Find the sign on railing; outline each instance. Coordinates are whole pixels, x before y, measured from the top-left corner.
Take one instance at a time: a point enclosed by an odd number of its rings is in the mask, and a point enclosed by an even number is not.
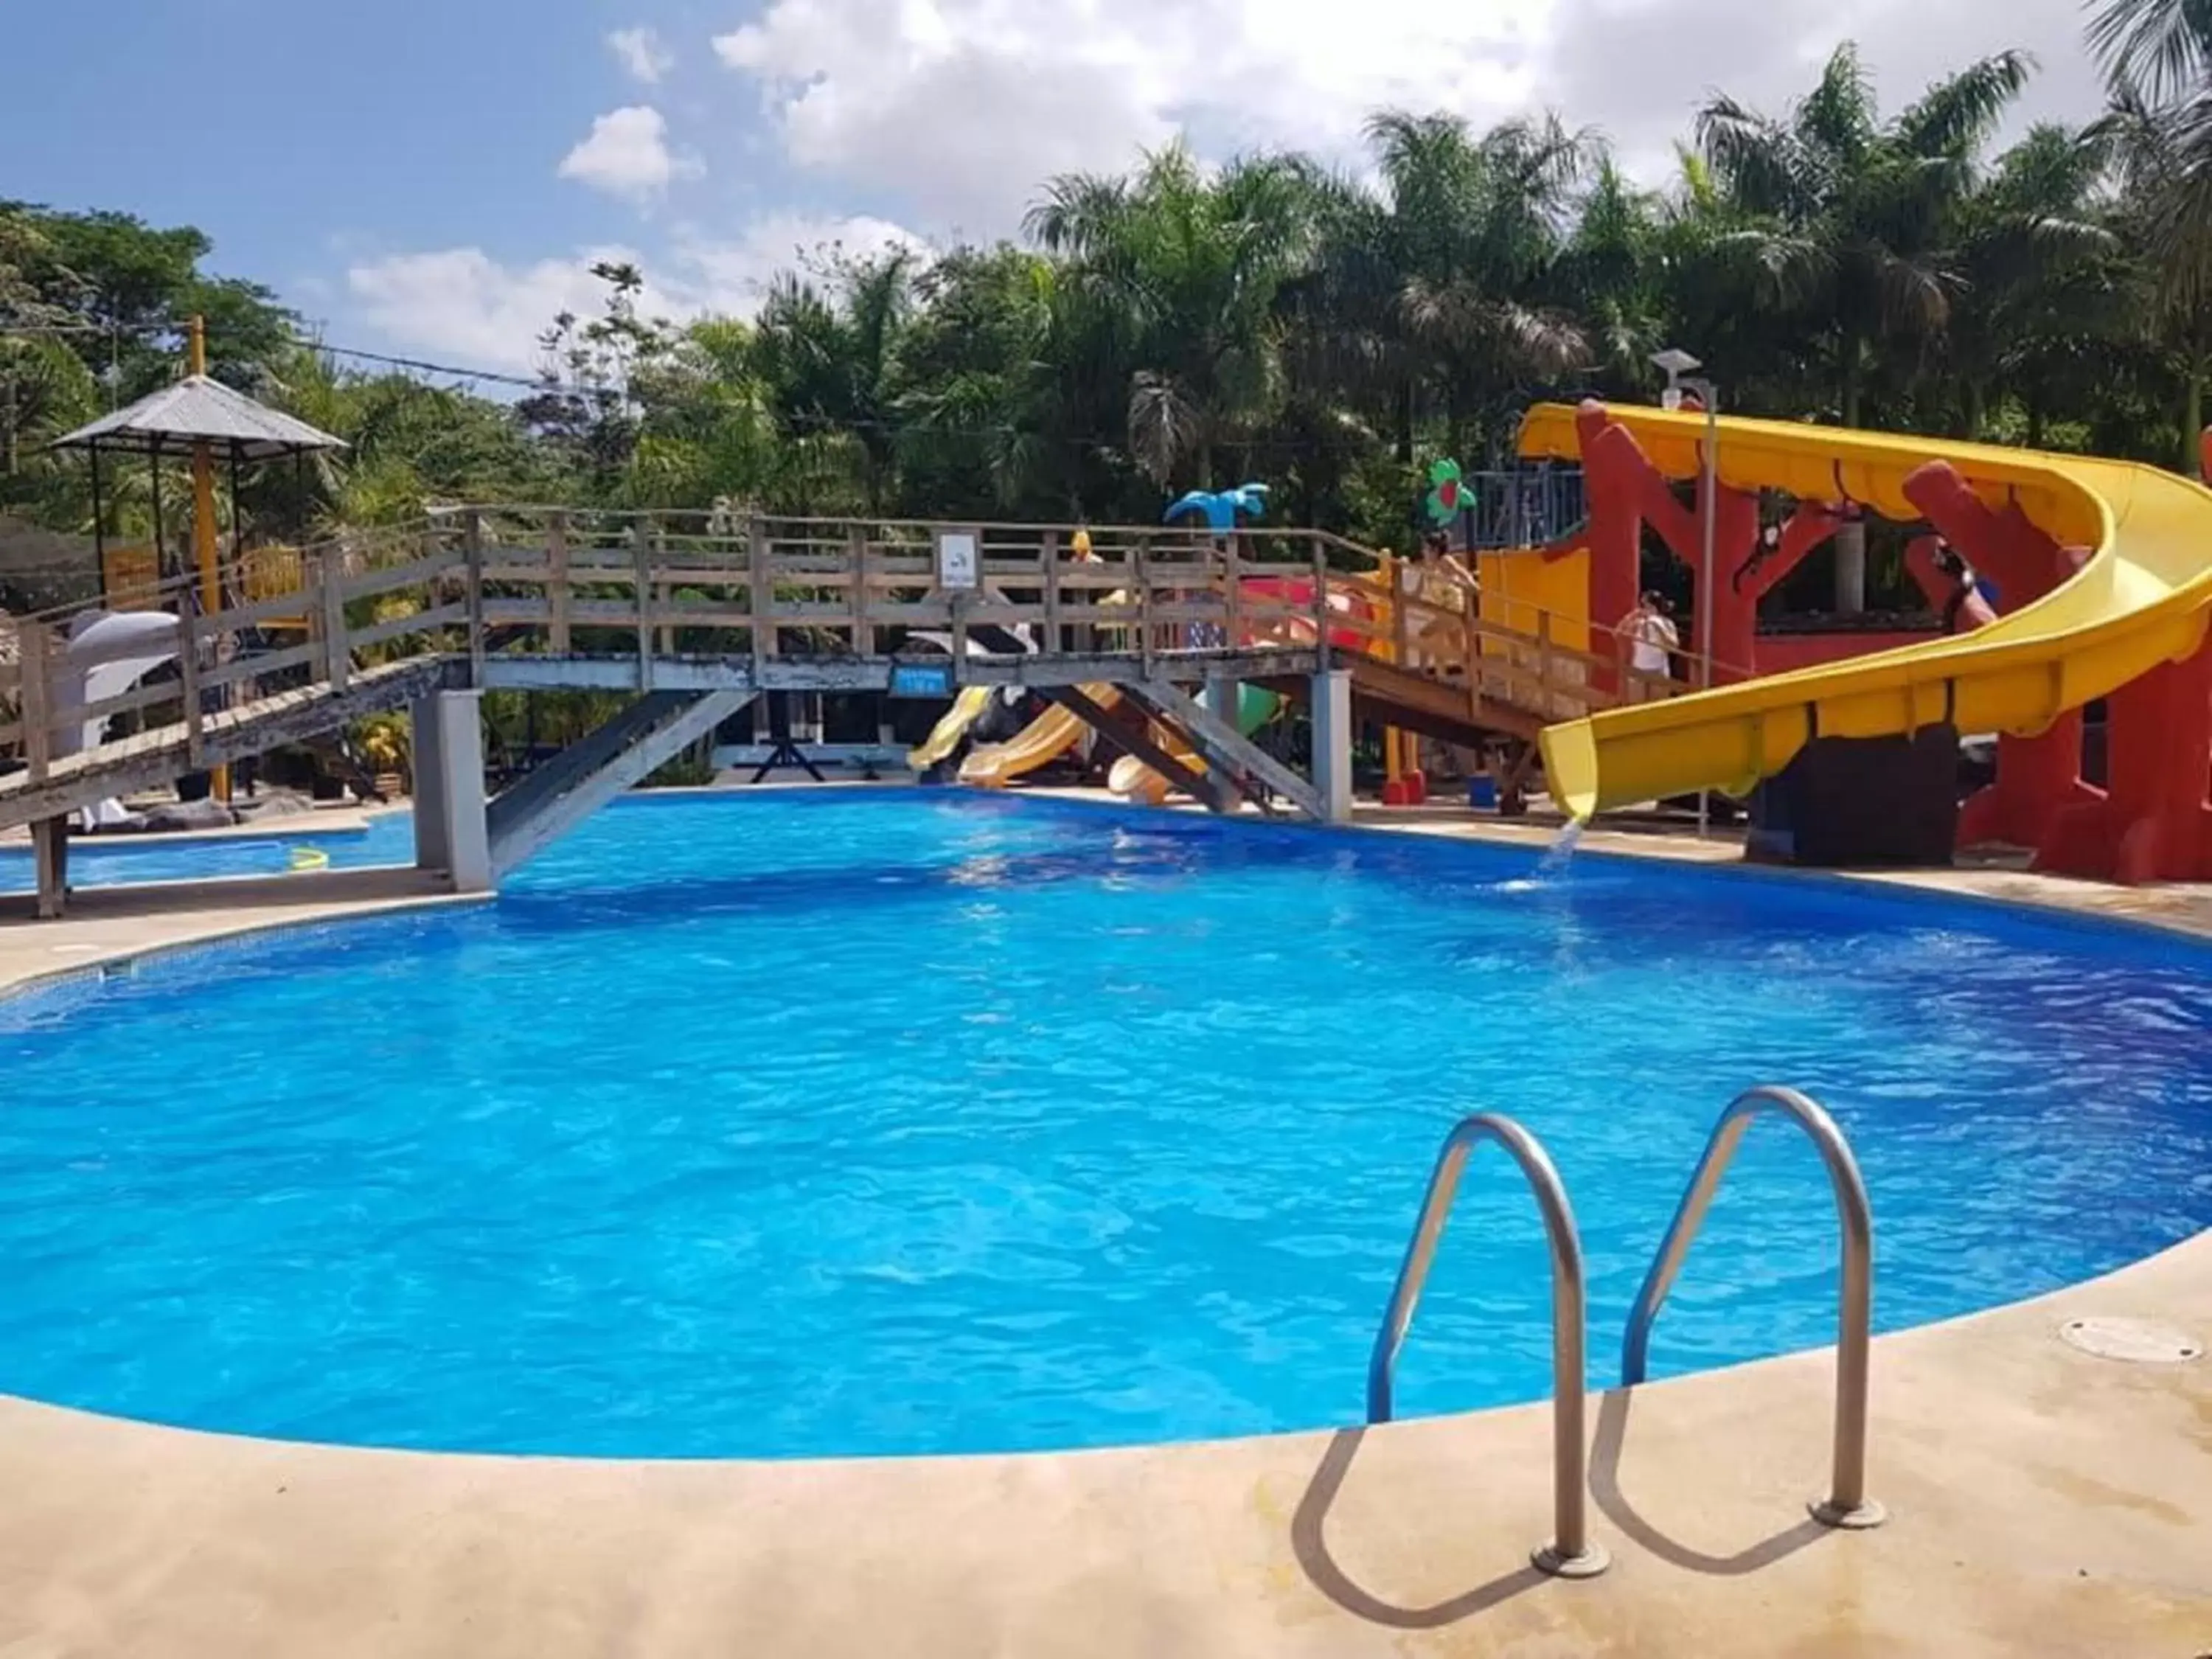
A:
[[[888,690],[890,696],[902,699],[945,699],[954,695],[952,670],[950,663],[895,663],[890,670]]]
[[[946,529],[939,531],[934,544],[938,586],[950,592],[975,591],[981,583],[980,538],[975,532],[962,529]]]

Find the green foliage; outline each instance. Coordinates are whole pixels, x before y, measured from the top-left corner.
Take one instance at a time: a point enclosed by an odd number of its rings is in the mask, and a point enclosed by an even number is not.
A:
[[[1663,189],[1638,188],[1593,136],[1550,115],[1480,131],[1453,114],[1381,111],[1367,126],[1371,169],[1344,177],[1300,155],[1250,155],[1217,169],[1171,146],[1121,175],[1073,174],[1041,182],[1023,244],[815,256],[772,283],[757,318],[674,323],[644,314],[645,273],[609,262],[597,313],[549,319],[539,385],[505,403],[398,374],[351,373],[297,342],[295,322],[263,289],[210,274],[205,237],[118,216],[0,204],[0,324],[84,331],[0,337],[0,504],[65,529],[89,523],[82,467],[45,454],[51,434],[173,374],[183,318],[207,314],[217,373],[345,439],[349,448],[301,473],[268,468],[248,483],[248,526],[289,536],[407,520],[441,503],[498,499],[783,514],[1151,522],[1173,493],[1267,480],[1279,516],[1402,549],[1417,535],[1438,459],[1485,465],[1509,452],[1519,410],[1536,397],[1650,397],[1654,349],[1680,344],[1703,356],[1733,410],[2100,450],[2186,464],[2212,381],[2212,33],[2203,0],[2101,0],[2093,34],[2113,73],[2113,111],[2088,131],[2040,125],[1998,154],[1993,138],[2034,68],[2020,52],[1996,53],[1885,111],[1853,49],[1835,52],[1809,86],[1716,93],[1698,112]],[[142,534],[152,514],[143,468],[110,482],[110,529]]]

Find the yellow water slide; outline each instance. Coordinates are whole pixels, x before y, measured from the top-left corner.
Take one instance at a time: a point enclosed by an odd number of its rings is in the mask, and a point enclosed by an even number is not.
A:
[[[1082,719],[1065,708],[1054,705],[1006,743],[983,745],[972,751],[960,767],[959,781],[964,784],[998,788],[1054,761],[1071,749],[1091,729]],[[1120,704],[1122,695],[1117,687],[1093,683],[1078,688],[1083,695],[1103,708],[1110,709]]]
[[[2137,464],[1765,421],[1724,419],[1718,423],[1717,476],[1732,487],[1772,487],[1809,500],[1852,499],[1901,522],[1921,516],[1902,492],[1904,479],[1931,459],[1949,463],[1993,508],[2012,501],[2060,544],[2091,550],[2077,574],[2043,599],[1966,635],[1565,722],[1546,729],[1540,738],[1552,796],[1574,817],[1705,787],[1740,793],[1782,769],[1814,735],[1861,738],[1904,734],[1948,720],[1966,732],[2039,733],[2063,714],[2196,650],[2212,617],[2212,493],[2191,479]],[[1633,433],[1659,471],[1680,481],[1700,474],[1705,416],[1619,407],[1608,412]],[[1545,404],[1530,410],[1521,435],[1523,455],[1570,459],[1579,454],[1572,408]]]
[[[938,722],[925,742],[908,752],[908,767],[918,775],[939,764],[952,754],[967,732],[989,708],[994,688],[988,686],[971,686],[962,690],[948,712]]]

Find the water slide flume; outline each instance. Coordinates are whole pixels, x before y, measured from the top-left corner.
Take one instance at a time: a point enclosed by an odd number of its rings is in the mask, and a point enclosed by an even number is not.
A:
[[[996,788],[1044,767],[1074,748],[1091,731],[1081,717],[1057,705],[1043,713],[1010,741],[976,747],[961,765],[960,783]],[[1312,580],[1304,573],[1296,576],[1261,575],[1244,578],[1241,586],[1249,604],[1291,608],[1293,612],[1267,628],[1246,629],[1240,644],[1310,645],[1314,638]],[[1373,621],[1380,612],[1387,613],[1388,600],[1331,585],[1325,601],[1333,613]],[[1257,688],[1245,687],[1240,700],[1240,734],[1249,736],[1265,719],[1247,726],[1244,719],[1264,709],[1270,719],[1280,703]],[[1124,794],[1155,800],[1164,798],[1166,781],[1139,762],[1144,779],[1133,771],[1123,774]],[[1081,696],[1107,712],[1122,705],[1122,693],[1115,686],[1095,683],[1077,688]],[[1352,650],[1366,647],[1369,635],[1348,628],[1332,634],[1333,643]],[[1106,602],[1111,607],[1131,604],[1128,593],[1117,590]],[[1187,747],[1177,742],[1173,750],[1180,756]]]
[[[919,775],[942,763],[957,750],[971,727],[988,712],[996,689],[989,686],[973,686],[963,689],[924,742],[908,752],[908,768]],[[981,629],[970,635],[966,644],[969,655],[1034,653],[1037,645],[1030,629],[1025,625],[1011,630]],[[955,647],[951,635],[924,632],[913,636],[917,641],[933,645],[950,654]],[[993,599],[1003,601],[1003,596],[994,592]]]
[[[1043,767],[1073,748],[1091,730],[1083,720],[1068,709],[1055,705],[1032,721],[1014,738],[1004,743],[981,745],[972,751],[963,763],[958,775],[962,784],[1001,788],[1012,781]],[[1117,687],[1102,684],[1090,684],[1078,687],[1079,693],[1101,708],[1109,711],[1120,706],[1123,696]]]
[[[1901,522],[1923,516],[1905,485],[1932,462],[1947,464],[1988,509],[2018,513],[2064,546],[2083,550],[2078,573],[2040,599],[1970,634],[1557,724],[1540,740],[1553,799],[1577,820],[1613,807],[1708,788],[1741,793],[1783,769],[1814,736],[1863,738],[1902,735],[1944,721],[1968,732],[2040,733],[2063,715],[2198,651],[2212,611],[2212,493],[2195,481],[2138,464],[1756,420],[1721,420],[1717,471],[1723,486],[1779,489],[1807,500],[1850,499]],[[1700,475],[1705,416],[1618,407],[1607,412],[1632,434],[1660,472],[1678,481]],[[1574,409],[1551,404],[1531,410],[1520,436],[1523,456],[1573,459],[1580,454]]]
[[[986,685],[964,688],[922,744],[909,751],[907,764],[918,776],[951,757],[971,726],[987,712],[996,688]]]

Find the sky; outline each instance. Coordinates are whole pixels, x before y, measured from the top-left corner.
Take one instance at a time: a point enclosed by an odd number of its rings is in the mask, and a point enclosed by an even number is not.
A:
[[[1042,179],[1062,170],[1114,170],[1182,134],[1204,158],[1291,145],[1357,168],[1364,117],[1382,106],[1456,111],[1480,125],[1549,107],[1602,132],[1637,176],[1660,183],[1694,105],[1716,88],[1779,112],[1840,40],[1856,40],[1890,107],[1976,56],[2020,46],[2041,65],[2019,118],[2087,119],[2100,106],[2099,81],[2082,49],[2081,0],[313,0],[284,8],[234,0],[106,0],[96,8],[0,0],[0,46],[9,61],[0,108],[0,198],[132,211],[160,224],[195,223],[216,242],[211,269],[268,283],[330,342],[512,372],[537,366],[536,337],[562,308],[597,309],[594,259],[635,258],[647,272],[653,314],[749,313],[772,275],[805,251],[1013,235]]]

